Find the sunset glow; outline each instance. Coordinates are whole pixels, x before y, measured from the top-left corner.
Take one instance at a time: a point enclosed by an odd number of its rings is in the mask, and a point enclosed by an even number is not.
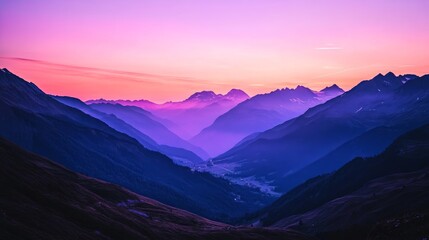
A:
[[[0,24],[0,66],[8,68],[28,80],[34,82],[46,92],[52,94],[76,96],[84,100],[97,98],[120,99],[146,99],[158,102],[183,99],[196,91],[207,90],[224,93],[233,88],[240,88],[252,95],[280,88],[304,85],[316,90],[335,83],[348,90],[361,80],[370,78],[379,72],[393,71],[397,74],[409,73],[422,74],[429,72],[429,19],[427,15],[429,1],[400,1],[396,0],[358,1],[282,1],[278,0],[220,1],[199,1],[195,0],[177,1],[126,1],[100,0],[59,1],[49,0],[31,1],[1,1]]]

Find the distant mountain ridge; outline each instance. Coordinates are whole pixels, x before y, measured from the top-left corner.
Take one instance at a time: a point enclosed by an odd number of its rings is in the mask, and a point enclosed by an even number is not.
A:
[[[337,85],[338,84],[333,84],[333,85],[326,87],[323,89],[318,92],[320,92],[326,95],[336,95],[334,96],[340,95],[345,92],[344,91],[344,90]]]
[[[217,101],[225,99],[236,100],[241,100],[248,99],[249,97],[245,92],[239,89],[231,89],[229,92],[224,95],[220,94],[217,94],[212,91],[205,91],[197,92],[193,94],[188,98],[186,100],[182,101],[182,103],[186,102],[195,101],[200,101],[204,102],[209,101]],[[173,102],[169,102],[167,103],[171,103]]]
[[[249,98],[249,97],[244,91],[237,89],[232,89],[224,95],[215,93],[212,91],[206,91],[196,92],[186,99],[182,101],[174,102],[167,102],[162,104],[158,104],[145,100],[108,100],[102,99],[85,101],[89,104],[100,103],[120,104],[126,106],[136,106],[151,112],[156,116],[167,121],[161,122],[172,131],[180,137],[184,139],[189,139],[195,135],[204,128],[208,126],[220,115],[224,113],[239,103]]]
[[[102,112],[95,109],[76,98],[60,96],[54,96],[52,97],[64,104],[69,106],[80,110],[85,113],[90,115],[104,122],[114,129],[118,131],[126,134],[134,138],[138,141],[145,147],[151,150],[160,152],[168,156],[174,160],[177,164],[191,167],[198,163],[204,162],[201,158],[193,152],[182,148],[178,148],[170,146],[164,145],[160,145],[150,137],[132,126],[123,120],[112,114]]]
[[[345,92],[335,84],[318,92],[303,86],[298,86],[294,89],[286,88],[277,90],[264,94],[259,94],[239,104],[227,112],[216,119],[213,124],[204,129],[197,135],[191,139],[192,143],[202,148],[213,157],[214,157],[230,149],[242,139],[251,134],[267,130],[294,117],[298,116],[303,113],[309,108],[324,102]]]
[[[89,104],[90,107],[98,111],[108,114],[112,114],[121,119],[141,132],[147,135],[160,145],[164,145],[172,147],[185,149],[191,151],[199,156],[200,158],[205,159],[208,157],[206,152],[200,148],[184,140],[172,132],[164,125],[154,116],[149,112],[145,110],[135,106],[124,106],[120,104],[92,103],[94,104]]]
[[[250,138],[236,146],[227,152],[213,159],[213,171],[243,182],[256,182],[268,184],[280,192],[284,192],[309,178],[325,172],[333,171],[356,156],[369,156],[380,152],[392,142],[399,135],[413,128],[429,122],[429,75],[418,77],[414,75],[395,76],[392,72],[385,75],[380,74],[370,80],[363,81],[349,91],[324,103],[309,109],[300,116]],[[324,159],[318,166],[296,176],[300,170],[304,171],[306,167],[331,153],[335,155]],[[341,147],[354,139],[357,144],[351,144]]]
[[[196,102],[200,100],[203,101],[202,105],[207,104],[203,102],[212,101],[217,101],[225,99],[237,100],[241,100],[249,98],[249,95],[242,90],[238,89],[232,89],[225,94],[216,94],[214,91],[206,90],[194,93],[184,100],[180,101],[168,101],[164,103],[159,104],[148,100],[143,99],[137,100],[127,100],[123,99],[111,100],[103,99],[103,98],[84,101],[89,104],[100,103],[117,103],[128,106],[128,105],[140,107],[144,109],[151,109],[164,108],[168,107],[172,105],[177,105],[178,108],[181,107],[181,104],[194,101]],[[187,108],[189,106],[183,105],[184,108]]]

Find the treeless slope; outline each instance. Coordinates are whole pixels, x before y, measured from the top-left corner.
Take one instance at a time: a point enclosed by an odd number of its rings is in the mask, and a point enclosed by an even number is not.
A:
[[[281,197],[266,209],[261,210],[258,217],[254,218],[250,222],[255,222],[264,226],[291,228],[326,239],[423,239],[429,236],[429,178],[429,124],[402,135],[381,154],[371,158],[356,158],[333,173],[313,178],[300,185]]]
[[[188,212],[164,205],[154,200],[135,194],[117,186],[74,173],[46,159],[25,151],[5,140],[0,139],[0,188],[2,189],[0,197],[0,239],[309,239],[298,232],[274,229],[250,228],[237,228],[221,223],[211,221]]]

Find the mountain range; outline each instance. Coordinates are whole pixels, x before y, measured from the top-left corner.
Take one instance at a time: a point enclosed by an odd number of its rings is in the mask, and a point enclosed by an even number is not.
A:
[[[375,157],[365,158],[358,157],[346,164],[335,172],[310,179],[285,194],[268,207],[249,218],[256,225],[279,227],[299,230],[323,239],[421,239],[429,234],[429,207],[427,203],[429,199],[429,194],[426,190],[429,186],[429,125],[424,125],[401,136],[397,139],[384,151]]]
[[[199,156],[199,157],[204,159],[208,157],[207,153],[200,148],[195,146],[184,140],[171,131],[166,127],[155,117],[149,112],[141,108],[133,106],[125,106],[118,104],[107,104],[101,103],[95,104],[89,104],[89,106],[94,109],[108,114],[112,114],[117,117],[123,120],[141,132],[147,135],[159,144],[179,148],[186,149],[193,152]]]
[[[161,153],[152,151],[144,147],[135,139],[110,127],[105,123],[79,110],[63,104],[46,94],[35,85],[24,80],[13,74],[6,69],[1,69],[0,75],[0,135],[25,149],[48,158],[76,172],[126,187],[131,190],[170,205],[190,211],[212,219],[220,219],[228,221],[245,213],[256,209],[273,200],[272,197],[262,194],[258,190],[233,184],[223,179],[214,177],[207,173],[201,173],[193,171],[189,168],[176,165],[171,159]]]
[[[0,138],[0,186],[2,190],[0,201],[0,239],[171,239],[276,239],[307,240],[314,239],[292,230],[252,228],[248,227],[236,227],[202,218],[189,212],[168,206],[149,198],[135,194],[118,186],[74,173],[47,159],[28,152],[9,142]]]
[[[82,101],[74,97],[48,95],[36,86],[5,69],[0,69],[0,185],[2,192],[0,199],[0,239],[319,239],[323,240],[350,239],[424,239],[429,237],[429,195],[426,190],[429,186],[429,76],[382,74],[361,82],[346,93],[335,84],[318,92],[302,86],[291,89],[287,88],[250,97],[240,90],[234,89],[224,95],[206,91],[196,93],[184,101],[156,104],[148,101],[108,100]],[[201,124],[192,128],[183,124],[190,121]]]
[[[318,105],[345,92],[335,84],[318,92],[302,86],[299,86],[294,89],[286,88],[277,90],[269,93],[257,95],[239,104],[224,114],[220,115],[211,125],[204,129],[197,135],[190,140],[190,142],[204,149],[210,156],[214,157],[230,149],[241,140],[249,135],[267,130],[290,119],[298,116],[303,113],[311,107]]]
[[[201,158],[192,151],[181,148],[158,144],[156,141],[149,136],[141,132],[148,128],[148,126],[144,125],[138,129],[135,128],[128,123],[113,114],[103,112],[96,110],[96,107],[104,105],[102,104],[94,104],[90,106],[76,98],[60,96],[53,96],[57,101],[74,108],[78,109],[87,114],[104,122],[114,129],[136,139],[140,143],[145,147],[151,150],[160,152],[170,157],[177,164],[191,167],[198,163],[204,162],[202,158]],[[149,117],[145,115],[141,116],[139,113],[144,110],[138,109],[134,110],[133,108],[129,109],[118,104],[112,106],[108,105],[113,109],[119,109],[124,108],[124,113],[130,112],[138,116],[140,121],[145,123],[149,122],[149,127],[155,126],[155,130],[160,130],[160,134],[156,134],[153,129],[149,129],[148,133],[155,134],[156,137],[162,135],[167,137],[172,136],[172,140],[176,139],[178,145],[182,144],[201,154],[205,153],[201,151],[198,151],[199,149],[188,144],[180,139],[159,123],[150,118],[150,113],[148,113]],[[121,113],[116,115],[121,116]]]
[[[300,183],[311,177],[335,170],[357,156],[370,156],[378,153],[385,149],[397,136],[411,129],[429,122],[429,74],[421,77],[413,75],[407,75],[395,76],[392,72],[385,75],[380,74],[370,80],[364,81],[345,93],[324,103],[309,109],[303,114],[266,131],[248,138],[233,148],[212,160],[211,171],[221,174],[244,184],[255,183],[271,187],[275,191],[283,193]]]
[[[165,120],[163,124],[180,137],[184,139],[188,139],[194,136],[204,128],[210,125],[216,118],[241,102],[249,98],[249,97],[244,91],[237,89],[232,89],[224,95],[215,93],[212,91],[206,91],[196,92],[186,99],[182,101],[174,102],[167,102],[162,104],[158,104],[145,100],[103,100],[105,99],[91,100],[87,101],[88,104],[99,103],[117,103],[126,106],[136,106],[146,110],[158,117]]]

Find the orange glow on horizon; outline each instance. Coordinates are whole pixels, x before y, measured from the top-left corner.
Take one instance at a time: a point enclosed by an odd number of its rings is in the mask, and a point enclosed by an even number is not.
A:
[[[387,66],[372,66],[334,71],[325,75],[316,76],[306,75],[301,77],[303,81],[265,82],[256,83],[246,82],[239,84],[224,82],[206,81],[185,77],[157,75],[123,71],[92,68],[55,64],[24,59],[16,59],[0,58],[1,65],[26,80],[34,83],[47,93],[55,95],[73,96],[85,101],[86,100],[102,98],[109,99],[122,99],[135,100],[144,99],[159,103],[184,100],[196,91],[211,90],[217,93],[225,93],[234,88],[242,89],[251,96],[287,87],[292,88],[302,84],[316,91],[335,83],[347,91],[362,80],[369,79],[379,73],[383,74],[391,71],[398,74],[414,73],[420,75],[426,74],[429,66],[415,66],[411,65],[399,66],[395,68]]]
[[[157,102],[182,100],[197,91],[212,90],[218,93],[225,93],[232,88],[241,88],[250,95],[267,92],[280,88],[303,85],[316,90],[335,83],[347,91],[361,80],[368,79],[379,73],[393,72],[397,74],[411,73],[422,75],[429,72],[429,20],[425,11],[429,8],[429,1],[392,1],[388,0],[372,1],[279,1],[275,0],[229,1],[225,0],[213,1],[186,0],[178,2],[164,1],[128,1],[124,3],[112,0],[68,1],[41,0],[36,3],[18,0],[3,2],[0,17],[0,67],[4,67],[27,80],[36,83],[41,89],[50,94],[75,96],[84,100],[97,98],[118,99],[146,99]]]

